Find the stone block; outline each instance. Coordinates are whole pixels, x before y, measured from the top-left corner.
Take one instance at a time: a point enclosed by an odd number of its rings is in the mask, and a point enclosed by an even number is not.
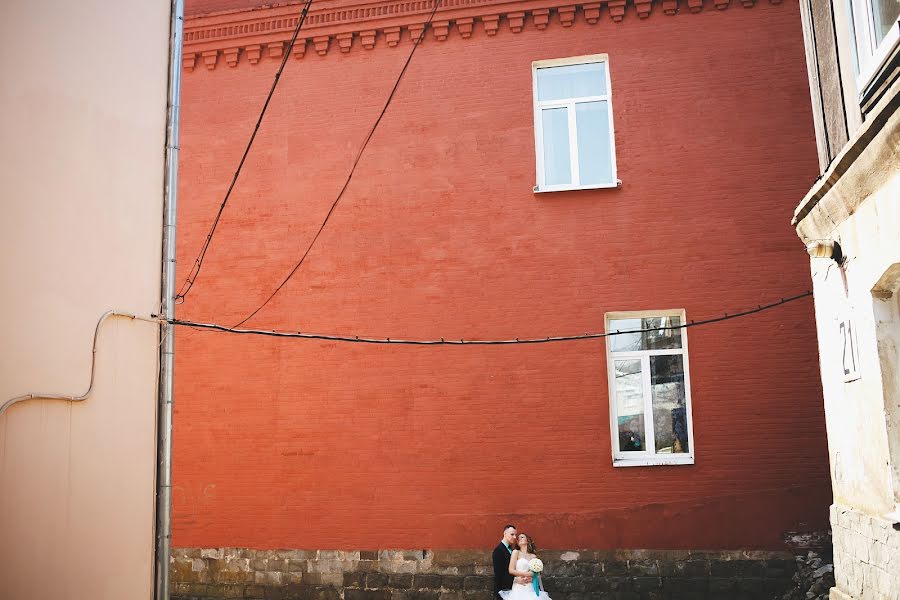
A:
[[[407,590],[393,590],[391,593],[391,600],[439,600],[441,592],[435,591]]]
[[[468,576],[464,578],[463,586],[466,591],[470,591],[493,590],[493,580],[486,577],[474,576]]]
[[[638,592],[642,592],[654,590],[658,590],[662,588],[662,579],[658,577],[634,577],[632,580],[632,590]]]
[[[281,585],[283,576],[281,572],[261,571],[256,571],[254,574],[254,582],[258,584],[267,585]]]
[[[583,562],[578,562],[574,563],[574,576],[581,577],[587,577],[602,576],[603,572],[602,564],[597,562],[590,561],[585,561]]]
[[[388,587],[395,589],[408,589],[412,588],[413,579],[413,575],[409,574],[391,574],[388,578]]]
[[[365,584],[366,574],[359,572],[347,572],[343,574],[343,587],[348,588],[366,588]]]
[[[443,575],[440,580],[442,589],[449,590],[459,590],[463,589],[464,579],[465,578],[457,576],[451,575]]]
[[[622,576],[616,576],[614,577],[607,577],[606,580],[609,586],[609,590],[614,592],[627,591],[631,590],[631,583],[630,578]]]
[[[377,561],[369,560],[361,560],[354,564],[354,571],[366,573],[373,572],[378,572],[379,563]]]
[[[215,578],[215,583],[251,583],[255,582],[255,572],[247,570],[249,571],[223,571],[217,574]]]
[[[269,571],[275,571],[284,572],[288,571],[288,561],[284,559],[273,558],[268,560],[267,559],[266,570]]]
[[[375,572],[366,574],[365,585],[365,589],[378,589],[386,587],[388,583],[388,574],[380,573]]]
[[[344,600],[391,600],[392,596],[391,591],[387,590],[372,590],[348,589],[344,591]]]
[[[603,573],[607,576],[624,576],[628,574],[628,562],[627,561],[609,561],[603,563]]]
[[[596,592],[605,592],[610,590],[609,583],[605,577],[599,576],[583,577],[583,588],[587,595]]]
[[[417,589],[441,589],[441,576],[433,574],[417,574],[414,578],[414,587]]]
[[[720,577],[710,577],[708,581],[708,589],[710,593],[730,593],[735,591],[736,583],[735,579]]]
[[[628,573],[633,576],[660,576],[659,564],[654,560],[629,560],[627,564]]]
[[[737,585],[738,592],[746,592],[752,594],[761,594],[764,590],[763,584],[764,580],[762,578],[752,577],[738,579]]]
[[[676,578],[665,578],[663,581],[663,589],[673,598],[702,598],[708,590],[708,582],[707,578]]]
[[[306,560],[302,559],[287,559],[287,572],[308,572],[308,564]]]
[[[249,566],[251,570],[256,571],[267,571],[267,559],[261,558],[252,558],[249,562]]]
[[[343,573],[305,573],[303,576],[303,582],[311,586],[330,587],[334,587],[339,588],[343,583]]]

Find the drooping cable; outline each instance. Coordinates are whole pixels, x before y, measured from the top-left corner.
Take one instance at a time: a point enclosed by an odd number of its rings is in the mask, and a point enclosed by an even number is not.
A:
[[[493,345],[534,344],[604,338],[619,335],[685,329],[729,320],[765,311],[812,295],[811,290],[806,292],[753,308],[717,317],[684,323],[680,325],[641,329],[535,338],[491,339],[406,339],[365,337],[346,335],[307,333],[297,331],[242,329],[211,323],[203,323],[177,319],[170,321],[174,325],[234,334],[257,335],[285,338],[297,338],[358,343],[415,345],[426,346],[449,345]]]
[[[24,401],[38,399],[58,399],[73,402],[83,401],[91,395],[95,379],[97,347],[100,326],[110,317],[119,317],[159,324],[167,322],[177,326],[237,334],[270,336],[275,337],[313,339],[332,341],[375,344],[394,344],[428,346],[447,345],[494,345],[533,344],[603,338],[620,335],[684,329],[721,322],[765,311],[812,295],[811,290],[806,292],[764,305],[730,314],[697,321],[690,321],[681,325],[576,335],[535,338],[495,340],[478,339],[470,340],[456,339],[419,340],[380,338],[267,330],[237,329],[210,323],[204,323],[175,319],[167,321],[156,315],[145,317],[117,311],[108,311],[101,316],[95,327],[93,339],[91,368],[87,391],[80,395],[65,395],[46,393],[30,393],[11,398],[0,404],[0,416],[13,405]]]
[[[203,262],[226,205],[234,188],[257,134],[270,102],[277,87],[288,59],[291,54],[297,39],[299,32],[307,17],[312,1],[307,0],[299,17],[291,39],[280,64],[253,131],[236,170],[211,226],[208,234],[195,261],[189,274],[178,293],[175,297],[176,301],[184,301],[185,297],[192,287],[202,267]]]
[[[426,32],[430,26],[442,0],[432,0],[433,7],[428,19],[418,37],[413,42],[413,46],[394,84],[378,117],[368,132],[356,156],[349,172],[340,190],[332,203],[315,235],[303,254],[287,275],[263,303],[254,310],[246,317],[231,328],[237,328],[244,324],[264,308],[294,275],[303,263],[327,224],[337,205],[348,187],[357,167],[368,144],[390,105],[418,47],[423,40]]]

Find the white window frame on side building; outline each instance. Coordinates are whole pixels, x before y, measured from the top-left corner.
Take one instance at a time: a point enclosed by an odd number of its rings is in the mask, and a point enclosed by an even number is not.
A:
[[[613,111],[611,95],[611,83],[608,54],[597,54],[585,56],[536,61],[532,63],[533,98],[536,160],[536,181],[535,192],[547,192],[575,190],[613,188],[618,187],[615,148],[615,134],[613,124]],[[576,115],[575,105],[589,102],[605,102],[608,116],[610,170],[611,174],[610,181],[584,185],[580,183]],[[603,63],[605,67],[605,94],[540,101],[538,90],[538,70],[593,63]],[[543,130],[542,111],[556,108],[567,108],[567,119],[569,138],[569,162],[571,179],[571,183],[550,185],[545,183]]]
[[[857,82],[857,88],[861,97],[866,97],[870,86],[884,67],[886,62],[900,43],[900,19],[893,23],[883,39],[879,40],[876,32],[873,2],[893,2],[897,0],[846,0],[852,25],[853,41],[855,45],[853,52],[856,64]]]
[[[693,464],[695,451],[693,431],[691,392],[687,332],[685,328],[679,328],[680,348],[625,350],[615,350],[615,336],[608,336],[606,340],[607,368],[609,384],[610,427],[613,462],[614,467],[673,465]],[[656,451],[653,417],[653,396],[650,365],[651,357],[661,355],[681,355],[684,381],[684,405],[688,447],[686,452],[661,453]],[[639,451],[623,451],[620,447],[619,422],[615,362],[623,360],[641,361],[641,394],[644,428],[642,445],[644,449]],[[681,309],[663,310],[611,312],[605,315],[606,331],[633,331],[643,328],[642,319],[676,317],[679,325],[685,323],[685,311]],[[637,324],[623,328],[612,324],[619,320],[637,320]]]

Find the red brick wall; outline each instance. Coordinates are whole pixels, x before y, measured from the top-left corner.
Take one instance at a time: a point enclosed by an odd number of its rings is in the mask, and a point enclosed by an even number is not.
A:
[[[296,276],[248,326],[391,337],[507,338],[602,331],[605,311],[684,307],[689,319],[702,319],[790,295],[809,288],[808,262],[789,225],[790,211],[818,173],[798,8],[790,3],[669,16],[657,10],[650,18],[537,29],[424,42],[325,232]],[[604,341],[513,347],[393,347],[247,337],[180,330],[177,339],[173,543],[178,546],[333,548],[472,548],[493,546],[508,519],[551,548],[779,548],[783,531],[826,526],[830,491],[812,304],[807,299],[755,316],[689,331],[696,465],[675,467],[612,468]],[[195,286],[178,313],[183,318],[234,324],[256,307],[292,267],[321,223],[411,47],[402,45],[291,60]],[[610,56],[620,189],[535,195],[531,61],[606,52]],[[179,273],[186,275],[245,146],[278,60],[184,73],[179,214]]]

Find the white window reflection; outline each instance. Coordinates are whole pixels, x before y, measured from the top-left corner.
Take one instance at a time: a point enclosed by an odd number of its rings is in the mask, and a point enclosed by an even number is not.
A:
[[[592,57],[534,62],[535,116],[538,191],[548,191],[604,187],[613,187],[617,184],[615,160],[613,124],[608,66],[605,55]]]
[[[621,467],[630,464],[690,464],[694,461],[686,339],[681,310],[655,314],[640,314],[616,313],[607,317],[607,347],[609,360],[611,424],[612,428],[614,464]]]

